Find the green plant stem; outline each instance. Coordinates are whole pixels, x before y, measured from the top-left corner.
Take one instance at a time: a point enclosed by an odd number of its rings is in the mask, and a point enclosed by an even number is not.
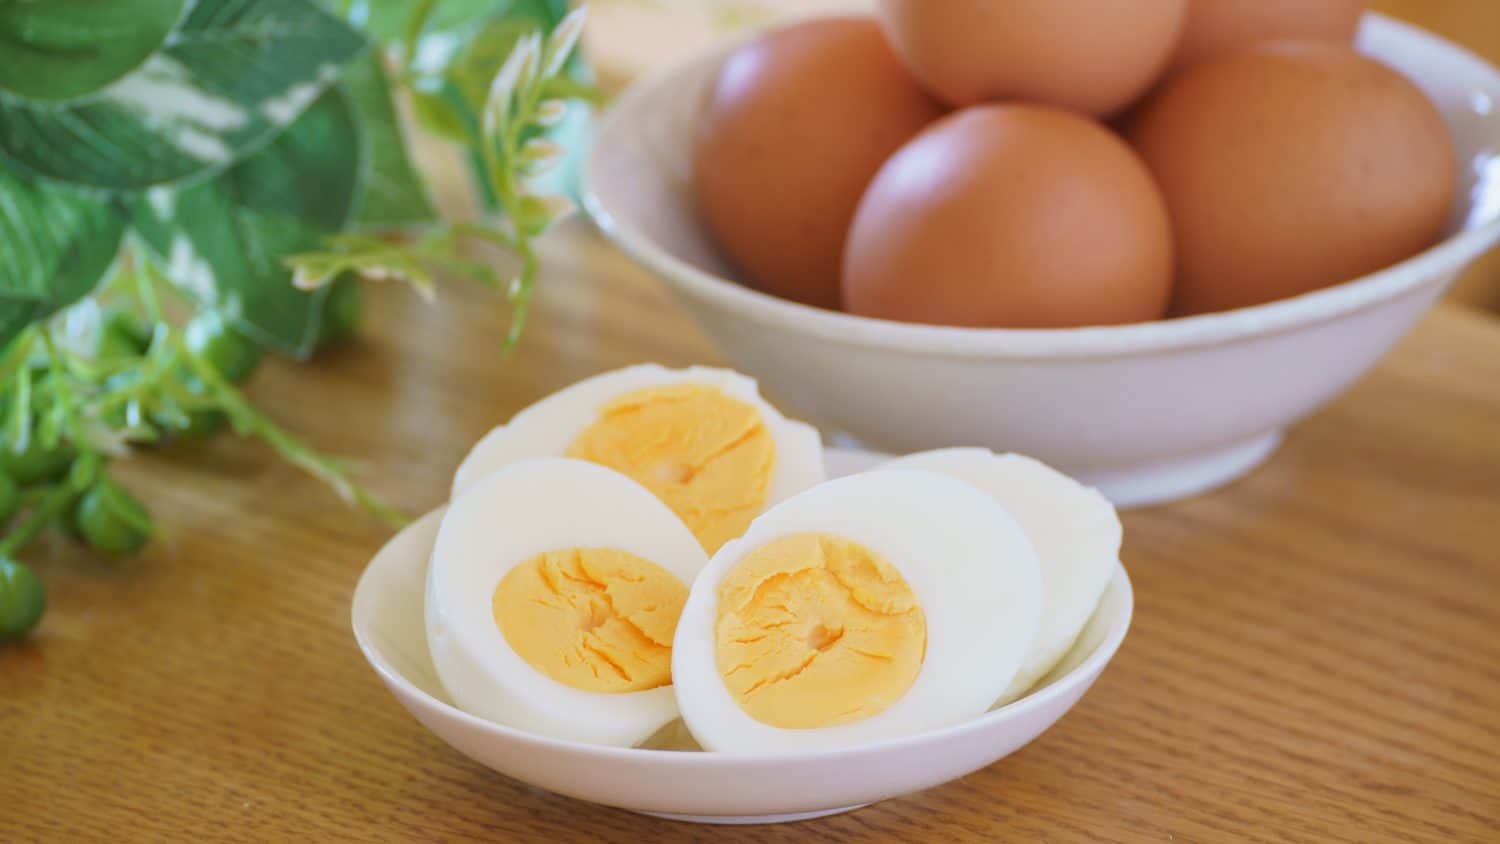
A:
[[[192,371],[215,395],[237,431],[258,437],[273,447],[284,459],[332,486],[341,496],[365,509],[388,524],[399,527],[409,523],[409,517],[348,478],[334,461],[320,455],[306,443],[279,428],[273,421],[251,403],[211,365],[179,343],[180,352]]]
[[[560,76],[547,80],[543,87],[544,99],[581,100],[595,106],[602,106],[610,101],[610,95],[598,86],[586,82],[582,82],[567,76]]]
[[[159,271],[151,261],[142,261],[135,275],[137,294],[147,312],[148,317],[156,327],[153,333],[153,346],[155,345],[156,335],[160,333],[166,321],[165,316],[155,289],[157,283],[171,283],[159,276]]]
[[[522,133],[532,122],[541,98],[541,85],[527,84],[519,87],[514,118],[506,122],[498,144],[498,156],[494,143],[487,141],[481,144],[489,179],[502,210],[512,222],[514,229],[511,248],[522,261],[519,283],[509,291],[512,313],[503,348],[504,355],[512,353],[524,328],[533,291],[538,262],[533,249],[531,236],[523,227],[522,193],[517,181],[518,168],[506,165],[519,160]]]
[[[32,429],[31,398],[31,370],[23,364],[16,372],[16,389],[12,400],[10,441],[12,449],[18,452],[25,450],[29,446]],[[27,336],[29,341],[36,337],[36,328],[29,328]]]
[[[520,247],[516,240],[503,232],[481,224],[465,221],[455,221],[446,226],[454,235],[482,240],[509,251],[517,251]]]
[[[524,330],[532,297],[535,289],[534,280],[539,268],[539,263],[528,238],[520,242],[517,251],[523,261],[520,279],[533,281],[529,283],[524,281],[509,293],[512,304],[512,312],[502,353],[507,356],[513,353]]]
[[[13,340],[0,359],[0,384],[9,383],[12,377],[25,367],[36,340],[36,331],[29,327]]]
[[[52,386],[57,396],[58,401],[57,406],[63,430],[72,431],[80,429],[76,401],[68,375],[68,364],[59,351],[50,330],[44,327],[41,331],[42,343],[47,353],[51,369],[62,376],[54,378]]]
[[[0,556],[15,556],[61,514],[93,480],[99,469],[101,459],[96,453],[82,455],[67,478],[41,491],[32,501],[33,505],[24,519],[12,528],[0,541]]]
[[[47,494],[27,513],[26,517],[9,531],[0,542],[0,556],[14,557],[60,515],[76,495],[67,483],[62,483],[48,490]]]

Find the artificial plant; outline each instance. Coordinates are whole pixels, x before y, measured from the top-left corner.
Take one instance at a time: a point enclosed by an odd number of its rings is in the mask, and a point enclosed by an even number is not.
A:
[[[464,275],[505,289],[514,313],[506,345],[517,340],[536,275],[534,241],[569,205],[544,179],[567,153],[548,133],[579,116],[576,101],[593,97],[574,54],[583,18],[560,0],[87,0],[0,0],[0,639],[24,632],[41,612],[37,580],[15,558],[31,539],[55,524],[102,552],[133,552],[151,533],[149,513],[108,475],[109,461],[142,446],[157,447],[224,427],[264,440],[286,458],[381,517],[400,517],[349,477],[342,462],[319,454],[252,405],[233,383],[250,373],[262,346],[298,359],[347,334],[358,308],[357,277],[403,278],[426,292],[442,276]],[[487,210],[478,220],[438,220],[422,176],[407,157],[405,103],[419,128],[462,146]],[[505,280],[459,248],[469,239],[501,246],[518,257],[519,274]]]

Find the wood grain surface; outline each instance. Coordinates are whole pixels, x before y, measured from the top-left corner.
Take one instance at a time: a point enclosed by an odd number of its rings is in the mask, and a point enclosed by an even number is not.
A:
[[[404,712],[362,660],[348,627],[349,601],[358,573],[389,532],[254,445],[221,436],[203,449],[143,455],[125,477],[156,511],[162,535],[138,560],[96,560],[59,538],[30,557],[51,592],[52,610],[30,643],[0,650],[0,841],[645,841],[913,840],[1495,842],[1500,824],[1500,320],[1442,305],[1375,372],[1334,405],[1295,429],[1270,464],[1241,483],[1191,501],[1127,514],[1124,558],[1137,587],[1136,623],[1119,656],[1078,707],[1027,749],[958,782],[833,818],[780,827],[707,828],[656,820],[548,794],[494,774],[446,747]],[[275,415],[319,444],[365,460],[368,480],[404,508],[417,513],[443,499],[452,468],[475,438],[525,404],[586,374],[636,361],[713,362],[719,358],[658,287],[577,223],[552,238],[539,312],[518,357],[497,359],[504,310],[492,294],[453,287],[430,308],[401,288],[371,287],[373,322],[360,342],[307,366],[267,365],[251,389]]]

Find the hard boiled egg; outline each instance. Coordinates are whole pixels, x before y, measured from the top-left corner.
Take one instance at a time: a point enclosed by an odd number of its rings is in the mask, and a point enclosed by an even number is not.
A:
[[[480,440],[457,471],[452,492],[455,499],[493,470],[524,458],[570,456],[610,467],[637,481],[665,502],[689,527],[709,553],[740,534],[763,509],[824,480],[820,437],[814,428],[787,419],[761,398],[754,380],[729,370],[701,367],[676,370],[650,364],[625,368],[581,381],[530,406]]]
[[[1190,0],[1184,25],[1171,64],[1174,70],[1207,59],[1214,58],[1257,43],[1274,40],[1323,40],[1349,44],[1353,41],[1367,4],[1360,0]]]
[[[1014,454],[999,455],[981,448],[952,448],[914,454],[883,464],[880,469],[934,471],[971,484],[998,501],[1017,521],[1037,552],[1045,594],[1039,630],[1017,674],[998,701],[1001,705],[1020,698],[1057,664],[1070,649],[1098,605],[1117,565],[1123,530],[1114,507],[1099,491],[1080,483],[1034,459]]]
[[[846,309],[853,314],[909,322],[994,328],[1048,328],[1145,322],[1164,316],[1172,282],[1171,224],[1163,197],[1140,158],[1122,140],[1099,123],[1066,110],[1022,103],[970,107],[940,120],[895,153],[881,168],[860,202],[847,242],[842,282]]]
[[[1268,42],[1197,63],[1176,74],[1135,111],[1126,134],[1154,176],[1170,213],[1177,264],[1170,311],[1179,316],[1251,306],[1299,295],[1375,272],[1426,250],[1443,236],[1458,190],[1459,161],[1441,112],[1417,85],[1397,71],[1346,46],[1327,42]]]
[[[426,598],[426,629],[432,659],[443,686],[459,707],[483,718],[542,735],[608,745],[634,746],[678,716],[671,683],[671,649],[678,616],[694,578],[708,561],[696,538],[673,512],[642,486],[610,469],[574,459],[541,459],[518,462],[480,478],[444,515],[430,561]]]
[[[1183,25],[1188,0],[1149,0],[1140,3],[1115,0],[879,0],[879,16],[896,49],[913,73],[936,94],[957,107],[988,101],[1026,100],[1073,109],[1095,116],[1109,115],[1123,108],[1146,90],[1162,72]]]
[[[723,546],[695,581],[679,621],[671,658],[677,698],[686,725],[705,750],[776,752],[843,747],[943,727],[983,714],[1005,690],[1021,665],[1040,622],[1043,586],[1036,555],[1020,526],[994,499],[968,484],[931,472],[889,470],[833,480],[783,502],[759,517],[742,537]]]
[[[840,305],[839,269],[848,226],[862,194],[884,159],[944,111],[942,105],[923,91],[902,65],[874,21],[857,17],[826,17],[796,22],[765,33],[733,51],[720,69],[698,117],[692,188],[704,224],[724,253],[755,286],[772,295],[826,308]]]

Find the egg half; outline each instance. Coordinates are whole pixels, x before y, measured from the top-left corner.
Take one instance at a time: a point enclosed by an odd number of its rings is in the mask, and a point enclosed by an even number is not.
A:
[[[825,479],[820,440],[815,428],[789,420],[760,397],[755,380],[728,370],[696,366],[676,371],[648,363],[598,375],[565,388],[517,413],[508,424],[495,428],[479,441],[458,469],[452,486],[455,500],[488,473],[517,460],[538,457],[574,457],[607,466],[629,476],[660,498],[686,523],[709,553],[743,532],[754,517],[768,507]]]
[[[670,657],[679,613],[707,557],[695,536],[667,506],[642,486],[613,470],[580,460],[557,458],[519,461],[484,476],[452,502],[444,515],[430,560],[426,597],[426,624],[429,649],[441,683],[458,707],[483,718],[541,735],[615,746],[635,746],[677,717]]]
[[[1037,557],[1020,526],[994,499],[969,484],[931,472],[889,470],[833,480],[778,504],[755,520],[745,535],[722,546],[695,582],[679,620],[671,658],[676,695],[686,726],[706,750],[768,753],[845,747],[946,726],[980,715],[1003,693],[1020,667],[1039,623],[1043,587]]]
[[[878,469],[934,471],[968,483],[994,498],[1015,518],[1037,552],[1044,589],[1043,608],[1039,628],[1018,672],[997,702],[1003,704],[1020,698],[1054,667],[1070,649],[1098,605],[1117,565],[1123,530],[1114,506],[1096,489],[1088,487],[1034,459],[1015,454],[996,454],[983,448],[950,448],[910,455],[884,464]]]

